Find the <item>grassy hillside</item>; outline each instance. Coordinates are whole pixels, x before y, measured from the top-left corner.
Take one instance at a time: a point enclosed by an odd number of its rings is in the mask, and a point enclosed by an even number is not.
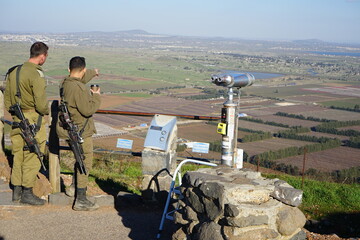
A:
[[[360,236],[360,230],[359,226],[360,220],[360,184],[354,184],[351,185],[326,182],[322,182],[311,180],[305,180],[302,190],[304,191],[302,204],[301,204],[300,208],[310,221],[306,226],[306,230],[324,234],[335,234],[341,237],[356,237]],[[302,181],[301,177],[296,177],[285,175],[263,174],[265,176],[271,178],[278,178],[288,182],[290,184],[296,188],[301,189]]]
[[[337,214],[351,214],[356,213],[360,214],[360,184],[342,184],[327,182],[323,182],[307,179],[305,179],[303,189],[302,186],[302,178],[283,174],[284,175],[270,174],[263,174],[264,177],[271,178],[278,178],[284,180],[297,189],[301,189],[304,191],[302,204],[300,208],[307,216],[310,219],[319,219]],[[107,156],[103,156],[102,158],[95,160],[94,167],[91,175],[96,178],[111,181],[112,183],[116,182],[132,192],[139,193],[140,191],[139,178],[141,178],[141,166],[140,162],[134,162],[127,157],[119,161],[118,159]],[[182,175],[187,171],[193,171],[207,166],[202,166],[190,164],[186,164],[182,170]]]
[[[317,219],[328,216],[331,214],[344,213],[360,213],[360,184],[350,184],[352,185],[327,182],[322,182],[313,180],[305,179],[303,188],[301,187],[302,183],[301,177],[297,177],[286,175],[262,174],[266,177],[271,178],[278,178],[288,182],[289,184],[298,189],[304,190],[302,206],[300,207],[309,217]]]

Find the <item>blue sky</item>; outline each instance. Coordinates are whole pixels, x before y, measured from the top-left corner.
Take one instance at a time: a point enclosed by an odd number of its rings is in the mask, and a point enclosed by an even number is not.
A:
[[[116,31],[136,29],[141,29],[153,33],[192,36],[213,36],[232,37],[246,39],[275,40],[318,39],[327,41],[338,42],[360,43],[360,0],[180,0],[103,0],[99,1],[91,0],[61,0],[57,1],[47,0],[0,0],[0,31],[27,32],[63,32],[100,31]]]

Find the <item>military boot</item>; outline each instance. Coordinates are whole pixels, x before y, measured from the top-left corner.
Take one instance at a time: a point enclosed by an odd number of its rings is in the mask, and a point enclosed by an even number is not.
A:
[[[33,205],[44,205],[46,201],[38,197],[33,194],[33,189],[31,188],[25,188],[24,186],[22,193],[20,202],[23,203]]]
[[[93,203],[86,198],[86,188],[77,188],[76,199],[73,208],[73,210],[78,211],[92,211],[97,209],[100,207],[95,203]]]
[[[14,186],[12,194],[12,201],[17,203],[20,202],[22,193],[22,186]]]

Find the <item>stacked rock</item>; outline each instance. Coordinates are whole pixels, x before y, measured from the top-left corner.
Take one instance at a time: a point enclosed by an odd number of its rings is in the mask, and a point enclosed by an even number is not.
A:
[[[173,240],[195,239],[200,240],[250,240],[254,239],[258,240],[265,239],[290,240],[297,240],[306,239],[306,235],[302,228],[305,225],[306,219],[303,213],[297,208],[301,203],[303,192],[292,187],[284,181],[277,179],[267,179],[262,177],[260,173],[245,169],[219,168],[214,169],[208,168],[190,172],[188,172],[184,175],[181,189],[184,198],[180,202],[180,209],[174,213],[174,222],[181,225],[178,231],[174,233]]]

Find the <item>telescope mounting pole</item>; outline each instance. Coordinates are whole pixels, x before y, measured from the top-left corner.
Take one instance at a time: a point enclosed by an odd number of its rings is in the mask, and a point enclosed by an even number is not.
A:
[[[228,88],[228,100],[223,104],[222,115],[225,115],[227,117],[222,118],[222,122],[225,122],[227,127],[226,131],[226,135],[222,135],[222,149],[221,164],[233,167],[235,162],[235,154],[237,142],[237,134],[234,133],[237,132],[237,118],[237,102],[234,102],[233,97],[233,88]]]

